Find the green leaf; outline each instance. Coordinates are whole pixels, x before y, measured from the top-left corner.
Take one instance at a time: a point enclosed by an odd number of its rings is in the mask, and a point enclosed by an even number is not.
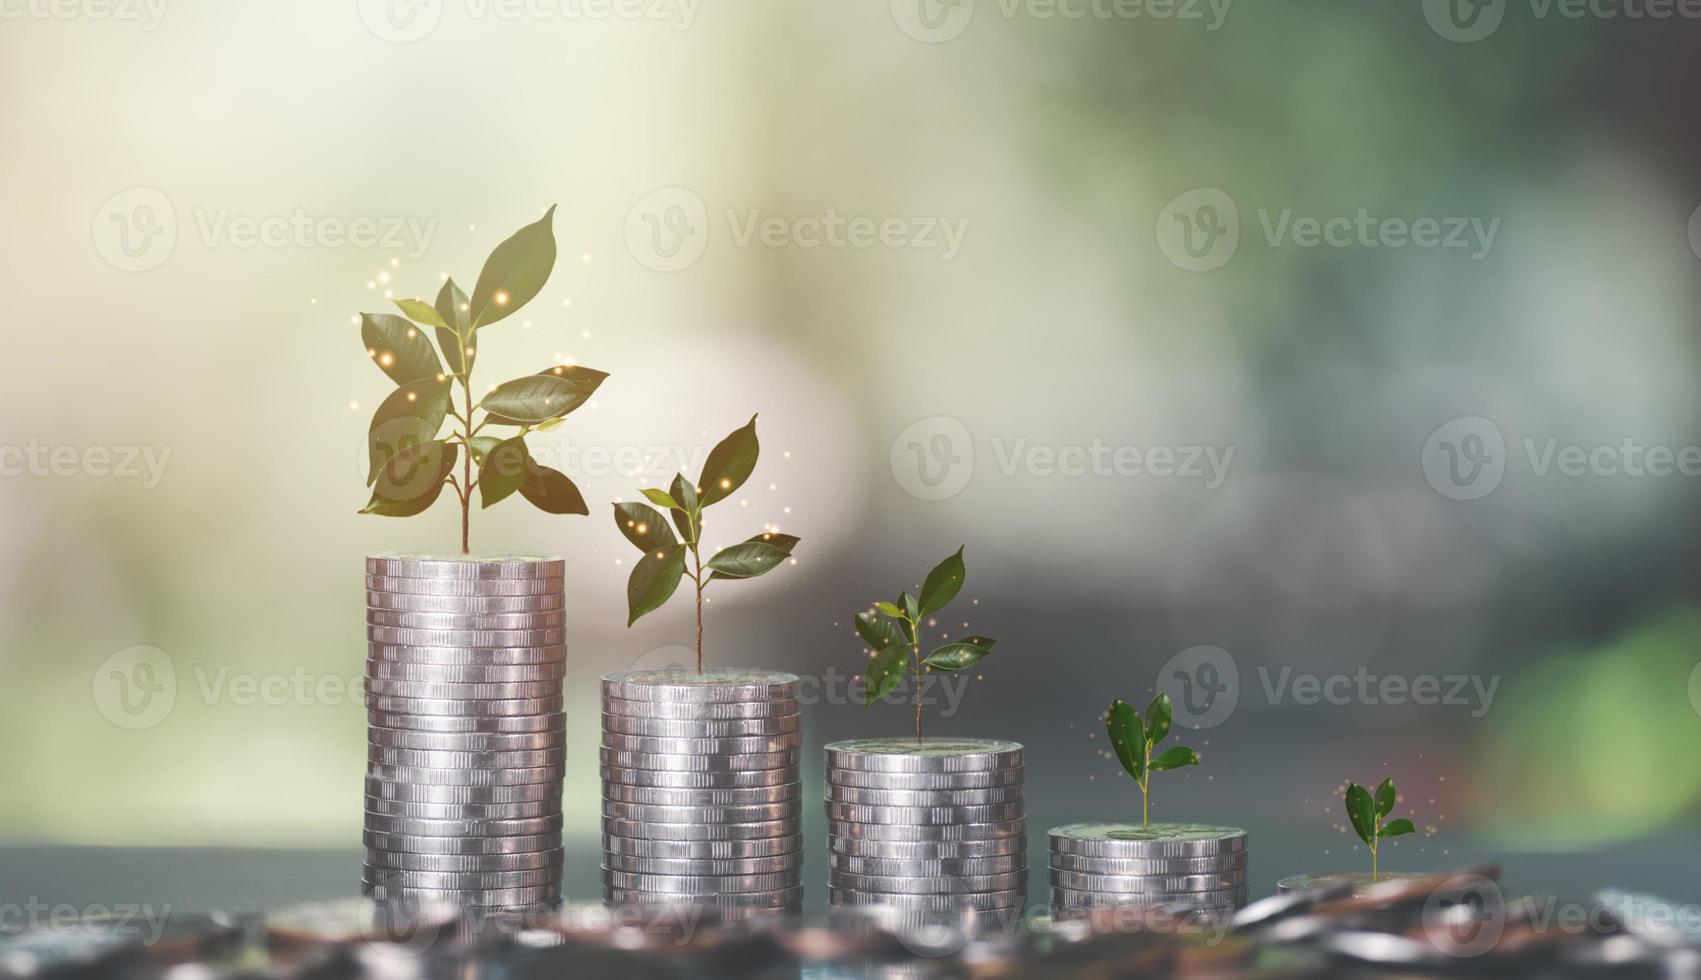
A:
[[[386,314],[363,314],[362,319],[362,340],[372,359],[397,385],[404,385],[424,379],[435,379],[444,372],[441,362],[420,328],[403,317]]]
[[[754,415],[748,424],[729,435],[712,450],[706,461],[700,485],[702,489],[700,506],[705,508],[728,497],[745,483],[753,471],[759,457],[759,444],[756,428],[756,419]]]
[[[679,530],[682,540],[695,541],[698,537],[695,522],[699,507],[698,495],[693,484],[686,480],[682,474],[676,474],[670,488],[670,496],[681,504],[682,510],[670,512],[674,523]]]
[[[1106,723],[1107,731],[1114,753],[1125,770],[1138,782],[1143,781],[1146,775],[1147,744],[1144,728],[1138,713],[1130,704],[1118,699],[1113,701],[1108,709]]]
[[[521,495],[539,509],[549,514],[588,516],[589,510],[580,490],[565,474],[551,468],[538,464],[534,461],[528,469],[526,479],[520,489]]]
[[[895,619],[901,619],[903,615],[903,610],[893,603],[884,601],[877,601],[874,605],[877,610],[889,617]]]
[[[1383,826],[1377,835],[1382,838],[1397,837],[1416,833],[1416,829],[1411,820],[1402,818],[1390,822]]]
[[[413,516],[429,508],[439,496],[458,458],[458,445],[440,440],[433,440],[397,454],[383,467],[371,500],[361,513],[393,517]]]
[[[614,504],[615,518],[621,533],[640,550],[653,551],[678,544],[677,540],[660,512],[640,503],[630,502]]]
[[[966,571],[962,556],[964,551],[961,547],[958,552],[942,562],[929,573],[922,587],[919,598],[920,616],[929,616],[945,607],[959,592],[964,582]]]
[[[715,554],[705,565],[715,572],[713,579],[748,579],[763,575],[782,564],[790,555],[790,547],[764,539],[769,536],[763,535],[729,547]]]
[[[1177,746],[1169,749],[1157,757],[1151,760],[1149,768],[1153,771],[1168,771],[1186,767],[1200,765],[1200,760],[1193,749]]]
[[[471,304],[472,321],[475,327],[482,327],[504,319],[534,299],[546,284],[556,261],[557,248],[552,228],[555,206],[551,207],[540,220],[521,229],[495,249],[486,261],[475,287]]]
[[[482,466],[483,460],[488,453],[503,442],[502,438],[491,436],[474,436],[470,441],[471,448],[475,464]]]
[[[1148,706],[1145,723],[1150,743],[1154,745],[1163,741],[1171,731],[1172,723],[1172,702],[1167,693],[1160,693]]]
[[[935,649],[928,656],[924,662],[933,669],[948,672],[960,671],[973,666],[990,653],[995,641],[991,638],[971,636]]]
[[[865,708],[891,693],[902,683],[908,650],[903,644],[881,650],[870,662],[865,674],[864,695]]]
[[[1369,792],[1359,784],[1350,783],[1345,795],[1345,805],[1349,820],[1356,834],[1368,845],[1374,845],[1377,828],[1374,802]]]
[[[394,300],[396,306],[409,318],[422,325],[438,328],[447,328],[449,325],[432,305],[419,299]]]
[[[902,607],[910,620],[915,620],[919,619],[919,606],[916,598],[906,591],[901,593],[898,599],[898,605]]]
[[[535,424],[562,417],[582,406],[609,375],[592,369],[560,366],[535,375],[516,379],[500,385],[484,397],[479,407],[490,413],[492,424]]]
[[[1378,819],[1388,816],[1396,805],[1397,797],[1395,786],[1391,778],[1386,778],[1377,788],[1374,794],[1375,810]]]
[[[855,616],[855,627],[858,634],[869,648],[876,651],[882,651],[891,647],[904,644],[903,635],[895,624],[864,612]]]
[[[372,420],[368,433],[369,456],[368,487],[376,483],[384,466],[398,453],[435,439],[447,415],[451,393],[451,384],[447,379],[439,380],[436,376],[409,383],[398,388],[381,403]]]
[[[517,436],[500,443],[487,454],[480,469],[478,481],[483,509],[487,509],[519,491],[526,481],[531,463],[531,458],[523,437]]]
[[[464,379],[471,373],[476,357],[476,334],[467,311],[468,299],[451,278],[445,281],[436,300],[435,309],[445,325],[436,329],[438,341],[452,373]],[[469,348],[473,350],[472,354],[466,353]]]
[[[670,494],[663,490],[652,488],[645,488],[641,492],[653,503],[660,507],[675,510],[683,509]]]
[[[637,562],[630,576],[627,589],[629,612],[629,627],[644,615],[664,605],[677,589],[684,572],[686,550],[683,545],[673,544],[648,552]]]

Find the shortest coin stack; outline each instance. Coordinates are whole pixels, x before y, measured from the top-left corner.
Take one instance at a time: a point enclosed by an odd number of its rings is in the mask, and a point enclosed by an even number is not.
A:
[[[800,907],[802,887],[799,678],[792,674],[742,669],[713,669],[703,672],[676,669],[632,671],[607,675],[602,682],[603,873],[605,902],[614,906],[702,905],[718,907],[724,915],[791,913]]]
[[[884,739],[837,742],[826,746],[826,814],[828,818],[830,902],[837,907],[875,906],[921,913],[975,911],[995,914],[1020,909],[1026,898],[1026,830],[1022,745],[1005,741]]]
[[[1050,867],[1051,903],[1056,914],[1068,915],[1095,908],[1124,905],[1184,906],[1214,918],[1224,918],[1247,902],[1247,835],[1243,829],[1187,824],[1153,824],[1148,827],[1119,824],[1074,824],[1050,830]]]
[[[369,717],[365,812],[363,893],[386,904],[444,902],[464,908],[512,909],[551,905],[560,900],[562,869],[562,795],[565,743],[562,689],[565,658],[563,560],[509,556],[380,556],[367,559],[367,627],[369,650],[365,683]]]

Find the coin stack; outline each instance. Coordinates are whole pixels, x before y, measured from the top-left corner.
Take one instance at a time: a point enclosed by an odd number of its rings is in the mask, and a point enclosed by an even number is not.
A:
[[[606,902],[616,906],[703,905],[758,914],[797,911],[802,893],[799,678],[792,674],[742,669],[674,669],[619,672],[603,677],[601,770],[603,783],[604,878]]]
[[[1182,905],[1213,918],[1224,918],[1247,902],[1247,835],[1243,829],[1187,824],[1153,824],[1148,827],[1119,824],[1075,824],[1050,830],[1050,869],[1051,903],[1056,914],[1065,915],[1093,908],[1122,905]]]
[[[829,825],[830,902],[838,907],[877,906],[919,912],[1005,912],[1021,908],[1026,896],[1026,831],[1022,745],[1006,741],[889,739],[836,742],[826,746],[826,812]]]
[[[563,560],[516,556],[381,556],[367,559],[369,756],[366,780],[364,893],[384,902],[452,902],[466,908],[527,908],[559,902],[562,876],[562,796],[566,740],[562,688],[565,662]]]

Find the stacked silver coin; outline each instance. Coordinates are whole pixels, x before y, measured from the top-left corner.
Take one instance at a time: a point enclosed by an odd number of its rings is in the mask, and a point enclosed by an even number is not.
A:
[[[757,914],[794,912],[801,906],[802,886],[799,677],[792,674],[746,669],[632,671],[607,675],[602,682],[603,875],[606,901],[613,906],[705,905]]]
[[[1026,826],[1022,745],[1006,741],[882,739],[838,742],[826,745],[826,812],[829,828],[829,899],[834,906],[875,906],[918,912],[1007,912],[1021,908],[1026,898]]]
[[[1058,915],[1117,905],[1185,906],[1215,918],[1225,918],[1247,902],[1247,835],[1243,829],[1187,824],[1153,824],[1148,827],[1130,824],[1075,824],[1050,830],[1050,879],[1052,908]]]
[[[410,903],[451,902],[467,908],[527,908],[559,902],[562,872],[562,793],[566,747],[562,689],[565,663],[563,560],[519,556],[380,556],[367,559],[367,595],[369,751],[365,790],[364,893],[379,900]]]

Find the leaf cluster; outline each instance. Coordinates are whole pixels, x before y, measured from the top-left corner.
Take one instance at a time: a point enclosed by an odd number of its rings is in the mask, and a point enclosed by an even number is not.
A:
[[[959,594],[966,576],[963,548],[937,565],[927,576],[917,596],[903,590],[894,601],[875,601],[871,610],[856,615],[855,631],[875,654],[865,671],[864,706],[871,705],[894,691],[902,683],[906,666],[914,667],[919,687],[920,675],[931,671],[958,672],[974,666],[990,653],[996,641],[984,636],[969,636],[936,648],[924,658],[920,656],[920,633],[924,620],[945,608]]]
[[[1349,783],[1345,796],[1345,804],[1350,823],[1358,837],[1374,851],[1378,848],[1381,840],[1415,833],[1415,827],[1409,819],[1400,819],[1383,822],[1392,812],[1397,800],[1397,791],[1390,777],[1378,786],[1373,794],[1357,783]]]
[[[1149,787],[1150,773],[1174,770],[1201,764],[1194,749],[1178,746],[1172,747],[1154,757],[1155,748],[1171,734],[1173,710],[1169,694],[1160,694],[1150,702],[1144,718],[1128,703],[1120,699],[1112,701],[1106,715],[1107,733],[1116,757],[1124,769],[1145,791]]]

